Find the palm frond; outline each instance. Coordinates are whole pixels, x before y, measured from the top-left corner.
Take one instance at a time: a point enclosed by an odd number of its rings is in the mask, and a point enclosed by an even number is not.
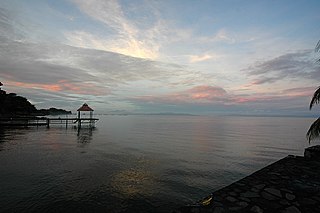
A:
[[[312,98],[310,102],[309,109],[311,110],[314,105],[320,103],[320,87],[318,87],[316,91],[314,93]]]
[[[310,141],[320,136],[320,117],[315,121],[313,122],[308,131],[306,136],[307,136],[309,142],[310,144]]]
[[[319,52],[320,50],[320,40],[319,40],[315,48],[315,52]]]

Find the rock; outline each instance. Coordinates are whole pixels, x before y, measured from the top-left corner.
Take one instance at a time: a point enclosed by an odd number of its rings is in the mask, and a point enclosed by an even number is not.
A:
[[[250,199],[243,197],[239,197],[239,199],[247,202],[250,202]]]
[[[296,202],[291,203],[298,207],[301,205],[296,201]]]
[[[270,175],[275,175],[280,176],[282,174],[275,172],[269,172]]]
[[[282,191],[290,193],[292,193],[294,192],[290,190],[285,188],[281,188],[281,192]]]
[[[222,207],[223,206],[222,203],[216,201],[212,204],[217,207]]]
[[[214,208],[214,209],[213,213],[223,213],[226,211],[221,207],[218,207]]]
[[[256,206],[253,206],[250,210],[251,212],[258,213],[263,213],[263,209],[262,209],[258,206],[254,205]]]
[[[291,201],[295,199],[295,195],[288,193],[285,194],[286,199]]]
[[[266,201],[265,203],[261,204],[261,205],[267,209],[274,209],[270,212],[277,212],[279,208],[280,208],[282,207],[280,203],[281,202],[271,201]]]
[[[259,185],[255,185],[254,187],[260,190],[265,187],[265,184],[257,184]]]
[[[320,145],[316,145],[316,146],[309,147],[305,149],[304,156],[307,159],[311,159],[320,160]]]
[[[285,206],[289,205],[289,202],[286,200],[282,199],[280,202],[280,204]]]
[[[227,196],[229,197],[226,197],[226,200],[230,202],[234,202],[239,201],[237,199],[231,196]]]
[[[260,190],[254,187],[250,189],[252,190],[250,191],[255,192],[259,192]]]
[[[270,180],[269,183],[273,185],[277,185],[279,182],[279,180]]]
[[[242,191],[240,189],[236,188],[233,190],[237,193],[240,193]]]
[[[264,189],[264,190],[273,195],[277,196],[281,198],[282,197],[281,192],[280,190],[272,188],[268,188]]]
[[[312,198],[312,199],[317,200],[319,203],[320,201],[320,197],[315,196],[313,197]]]
[[[312,199],[306,198],[304,198],[299,202],[303,205],[313,205],[317,203],[318,202]]]
[[[235,192],[230,192],[229,194],[232,196],[237,196],[237,193]]]
[[[261,195],[264,199],[271,200],[276,200],[279,198],[269,193],[263,191],[262,193],[261,191]]]
[[[229,207],[229,211],[238,211],[242,209],[244,207]]]
[[[193,208],[189,211],[192,213],[200,213],[200,209],[197,208]]]
[[[241,196],[248,198],[252,198],[259,197],[259,194],[255,192],[248,191],[244,193],[241,193]]]
[[[239,201],[241,202],[236,203],[237,205],[243,207],[244,208],[248,206],[248,203],[243,201]]]
[[[298,208],[294,206],[291,206],[287,208],[284,210],[280,212],[284,213],[301,213],[301,212]]]
[[[241,186],[245,186],[245,184],[243,183],[237,182],[234,184]]]

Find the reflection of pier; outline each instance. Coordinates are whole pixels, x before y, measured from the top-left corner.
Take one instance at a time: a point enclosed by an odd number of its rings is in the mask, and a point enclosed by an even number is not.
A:
[[[68,125],[76,125],[80,128],[82,127],[80,126],[86,125],[90,127],[95,127],[95,123],[100,119],[94,118],[48,118],[46,122],[47,127],[50,127],[50,125],[65,125],[67,129]]]
[[[79,127],[86,125],[90,127],[95,127],[95,123],[100,119],[94,118],[48,118],[44,117],[38,118],[39,117],[29,118],[18,117],[16,118],[1,118],[0,121],[0,126],[47,126],[48,128],[52,125],[64,125],[66,128],[71,125],[76,125]]]
[[[78,128],[77,131],[77,135],[78,143],[82,145],[79,146],[84,146],[85,144],[90,143],[92,139],[93,131],[97,130],[94,128]]]

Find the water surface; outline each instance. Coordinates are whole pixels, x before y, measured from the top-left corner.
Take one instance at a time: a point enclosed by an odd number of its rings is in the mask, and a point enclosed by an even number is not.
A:
[[[304,148],[308,146],[305,134],[313,118],[247,117],[166,116],[137,116],[101,116],[96,128],[92,130],[85,128],[80,130],[73,128],[66,129],[64,126],[17,128],[0,129],[0,186],[1,190],[0,203],[0,212],[59,212],[64,211],[83,212],[168,212],[178,206],[193,202],[224,186],[233,182],[289,154],[302,155]]]

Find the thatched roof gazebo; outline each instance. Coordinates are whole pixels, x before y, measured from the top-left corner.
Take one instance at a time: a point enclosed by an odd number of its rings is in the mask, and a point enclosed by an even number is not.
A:
[[[80,119],[80,115],[82,111],[89,111],[90,113],[90,119],[92,119],[93,113],[94,110],[90,107],[89,108],[88,104],[84,103],[77,111],[78,111],[78,119]]]

